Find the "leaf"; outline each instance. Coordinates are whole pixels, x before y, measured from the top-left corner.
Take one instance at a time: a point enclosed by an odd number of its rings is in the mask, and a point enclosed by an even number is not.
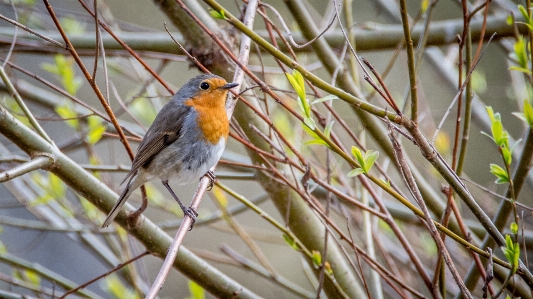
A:
[[[514,243],[509,235],[506,235],[506,247],[501,249],[502,250],[508,261],[512,266],[512,273],[513,275],[516,271],[518,267],[518,263],[520,255],[520,248],[518,244],[519,243]]]
[[[364,166],[365,161],[362,153],[360,149],[355,146],[352,146],[351,151],[352,154],[356,159],[361,166],[361,167],[365,167]]]
[[[430,2],[429,0],[422,0],[421,3],[421,13],[425,13],[427,10],[429,6]]]
[[[226,208],[228,205],[228,199],[223,191],[219,188],[215,186],[214,186],[212,191],[213,191],[212,193],[215,198],[219,203],[222,207]]]
[[[487,106],[485,107],[491,121],[492,122],[496,121],[495,120],[495,115],[493,110],[491,106]]]
[[[501,150],[504,161],[506,165],[511,165],[512,161],[512,155],[509,149],[502,147]]]
[[[380,178],[381,181],[389,187],[391,187],[390,181],[386,180],[388,181],[384,180],[386,179]]]
[[[507,173],[506,170],[499,166],[495,164],[490,164],[490,172],[497,177],[497,180],[495,182],[498,184],[502,184],[507,183],[509,182],[509,178]]]
[[[77,19],[73,17],[64,17],[60,19],[60,22],[64,28],[67,34],[78,35],[82,34],[86,32],[86,27],[85,23],[81,22]]]
[[[533,128],[533,108],[529,102],[528,100],[524,100],[523,111],[523,113],[517,112],[511,113],[516,116],[523,121],[531,128]]]
[[[60,198],[64,198],[66,193],[66,186],[64,182],[55,175],[51,173],[49,173],[49,175],[48,179],[49,185],[44,189],[50,192],[53,196],[53,197]]]
[[[218,19],[225,20],[227,19],[225,15],[225,11],[223,9],[219,12],[215,10],[210,10],[209,13],[213,18]]]
[[[365,172],[367,172],[368,173],[372,167],[375,161],[378,157],[380,152],[369,150],[365,153]]]
[[[313,130],[317,127],[316,126],[314,119],[310,117],[304,117],[304,124],[308,126],[311,130]]]
[[[311,105],[316,105],[314,104],[320,103],[331,100],[340,99],[337,96],[333,95],[327,95],[327,96],[317,99],[311,102]]]
[[[300,93],[298,93],[299,97],[303,99],[307,98],[306,97],[305,90],[305,82],[303,76],[297,69],[293,70],[292,75],[295,79],[300,87]]]
[[[530,25],[529,26],[531,30],[532,20],[529,15],[525,7],[521,5],[518,5],[518,8],[520,12],[524,18],[525,22],[526,20],[526,25]]]
[[[303,85],[300,85],[300,80],[301,79],[297,78],[299,73],[300,77],[302,75],[296,70],[294,70],[292,74],[286,73],[285,73],[294,90],[295,90],[297,94],[300,99],[304,99],[306,98],[305,94],[305,90]],[[303,76],[302,79],[303,81]]]
[[[191,280],[188,281],[188,285],[189,291],[191,296],[188,298],[193,299],[205,299],[205,291],[200,285],[195,282]]]
[[[105,287],[109,293],[111,293],[113,298],[128,298],[135,299],[139,298],[138,294],[132,290],[127,288],[122,282],[116,275],[112,275],[107,277],[104,281]]]
[[[349,177],[353,177],[357,176],[361,174],[363,174],[366,172],[361,168],[356,168],[352,170],[346,175]]]
[[[321,139],[319,135],[308,127],[307,125],[302,124],[302,127],[307,134],[314,139]]]
[[[492,124],[491,128],[492,134],[493,137],[495,142],[498,146],[502,146],[504,142],[504,131],[502,123],[499,121],[494,121]]]
[[[520,36],[517,40],[514,45],[514,53],[516,57],[515,57],[517,61],[519,66],[524,69],[528,69],[528,59],[527,42],[524,37]]]
[[[519,228],[517,223],[516,222],[512,222],[510,226],[510,229],[512,233],[516,235],[518,232],[518,228]]]
[[[528,100],[524,100],[524,104],[523,108],[525,119],[526,117],[527,123],[531,126],[529,127],[533,127],[533,108],[529,101]]]
[[[293,249],[298,251],[299,249],[299,248],[294,239],[285,234],[282,234],[283,238],[288,245]]]
[[[531,70],[530,70],[526,68],[516,66],[513,66],[509,67],[509,70],[512,70],[519,71],[526,74],[530,74],[532,73]]]
[[[58,54],[54,56],[54,60],[55,64],[47,63],[41,64],[41,67],[45,70],[55,75],[67,92],[72,95],[75,95],[83,83],[82,79],[76,76],[74,65],[75,61],[71,56],[67,57]]]
[[[334,123],[334,121],[332,121],[325,127],[324,131],[324,135],[328,138],[330,138],[330,135],[332,127]]]
[[[319,139],[313,139],[315,140],[311,140],[304,142],[304,145],[311,145],[315,144],[316,145],[323,145],[329,148],[329,144],[323,140]]]
[[[23,270],[23,272],[22,273],[26,281],[28,281],[35,286],[40,286],[41,284],[41,277],[35,272],[31,270]]]
[[[77,130],[79,129],[79,123],[78,119],[75,119],[79,116],[68,102],[66,102],[63,104],[55,107],[55,110],[58,115],[63,118],[69,120],[66,120],[67,125]]]
[[[322,258],[320,252],[316,250],[312,250],[312,261],[314,266],[318,269],[320,266],[322,262]]]
[[[95,116],[92,116],[88,118],[88,128],[87,141],[92,145],[96,144],[102,137],[106,130],[106,127],[101,120],[101,119]]]
[[[506,24],[510,26],[513,24],[514,20],[512,16],[513,15],[508,15],[507,19],[506,20]]]
[[[328,143],[321,138],[317,133],[309,128],[308,125],[304,124],[302,124],[302,129],[303,127],[304,131],[313,139],[303,143],[305,144],[303,145],[310,145],[314,144],[327,146],[328,148],[330,147]]]

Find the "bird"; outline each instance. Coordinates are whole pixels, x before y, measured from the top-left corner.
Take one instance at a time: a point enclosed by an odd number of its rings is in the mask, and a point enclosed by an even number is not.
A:
[[[172,179],[180,185],[187,184],[199,179],[205,175],[209,176],[212,187],[215,177],[210,170],[219,160],[225,147],[229,132],[229,122],[225,106],[226,98],[230,89],[236,87],[239,83],[229,83],[221,77],[211,74],[202,74],[191,79],[181,87],[178,91],[158,113],[139,145],[130,170],[121,185],[127,181],[124,189],[114,206],[109,213],[102,226],[104,228],[110,225],[134,190],[153,179],[159,179],[178,203],[184,214],[190,216],[194,224],[197,214],[195,210],[184,206],[169,185],[168,181]]]

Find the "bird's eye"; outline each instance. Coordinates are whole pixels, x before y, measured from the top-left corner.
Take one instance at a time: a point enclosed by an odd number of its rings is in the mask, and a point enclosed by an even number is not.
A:
[[[206,82],[202,82],[200,85],[200,88],[203,90],[207,90],[208,88],[209,90],[210,84]]]

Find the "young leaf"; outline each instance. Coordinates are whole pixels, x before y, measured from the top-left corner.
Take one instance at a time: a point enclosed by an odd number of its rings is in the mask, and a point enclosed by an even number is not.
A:
[[[328,143],[321,139],[313,139],[315,140],[311,140],[304,142],[304,145],[312,145],[314,144],[319,145],[323,145],[329,148],[329,144]]]
[[[206,295],[205,294],[205,290],[199,285],[195,282],[191,280],[188,281],[188,286],[190,294],[189,298],[192,299],[205,299]]]
[[[296,92],[298,96],[301,100],[306,98],[305,93],[305,88],[303,84],[303,78],[300,73],[296,70],[294,70],[292,74],[286,73],[286,75],[293,88]]]
[[[346,175],[349,177],[354,177],[364,173],[366,172],[361,168],[356,168],[352,170]]]
[[[527,43],[524,37],[520,36],[516,42],[515,41],[514,50],[515,57],[520,67],[524,69],[528,69],[528,56]]]
[[[312,258],[313,264],[315,267],[316,268],[320,267],[320,266],[322,262],[322,258],[320,252],[316,250],[312,250]]]
[[[225,13],[223,9],[219,12],[215,10],[210,10],[209,13],[213,18],[217,19],[226,20]]]
[[[506,235],[506,247],[502,249],[502,250],[508,261],[512,266],[512,273],[514,274],[516,271],[518,267],[518,263],[520,255],[520,248],[518,244],[519,243],[514,243],[509,235]]]
[[[492,136],[493,137],[495,142],[498,146],[502,146],[504,143],[504,135],[505,137],[503,126],[501,122],[499,121],[493,121],[491,126]]]
[[[508,68],[510,69],[508,70],[513,70],[521,72],[529,75],[532,74],[531,70],[530,70],[526,68],[516,66],[512,66]]]
[[[314,139],[321,139],[317,133],[312,130],[306,125],[302,124],[302,127],[307,134]]]
[[[422,0],[421,3],[421,13],[425,13],[427,10],[429,6],[430,1],[428,0]]]
[[[375,161],[378,157],[380,152],[369,150],[365,153],[365,172],[367,172],[368,173],[372,167]]]
[[[490,164],[490,172],[497,177],[497,180],[495,182],[498,184],[502,184],[507,183],[510,181],[507,173],[506,170],[499,166],[495,164]]]
[[[304,117],[304,124],[308,126],[311,130],[314,130],[316,126],[314,119],[310,117]]]
[[[525,23],[529,28],[529,30],[532,30],[533,28],[532,20],[529,16],[527,11],[525,7],[521,5],[518,5],[518,8],[523,17],[526,22]]]
[[[283,238],[288,245],[293,249],[295,250],[299,250],[299,248],[294,239],[291,238],[285,234],[282,234]]]
[[[68,102],[66,102],[63,104],[55,107],[55,110],[58,115],[66,120],[67,125],[77,130],[79,129],[79,124],[78,119],[75,119],[79,116],[76,112]]]
[[[530,127],[533,127],[533,108],[529,101],[528,100],[524,100],[524,105],[523,109],[524,111],[524,115]]]
[[[36,286],[40,286],[41,284],[41,279],[40,275],[35,272],[31,270],[23,270],[22,273],[26,281],[30,282],[32,285]]]
[[[352,146],[351,150],[352,154],[356,159],[361,166],[363,169],[365,161],[362,153],[360,149],[355,146]]]
[[[516,222],[512,222],[510,226],[510,229],[512,233],[516,235],[518,232],[518,224]]]
[[[512,161],[512,155],[510,150],[504,147],[501,148],[502,154],[502,155],[504,159],[506,165],[511,165]]]
[[[495,120],[495,115],[493,110],[491,106],[486,106],[486,110],[488,114],[491,121],[492,122],[496,121]]]
[[[101,120],[101,119],[95,116],[92,116],[88,118],[88,132],[87,136],[89,144],[95,145],[102,137],[106,130],[106,127]]]
[[[297,83],[300,87],[300,93],[298,93],[299,97],[303,99],[307,98],[306,97],[305,92],[305,82],[302,74],[297,70],[293,70],[292,75],[295,79]]]
[[[325,127],[324,131],[324,135],[329,138],[330,138],[330,135],[332,127],[334,123],[334,121],[332,121]]]
[[[333,95],[327,95],[327,96],[317,99],[311,102],[311,105],[316,105],[314,104],[320,103],[331,100],[340,99],[337,96]]]
[[[511,113],[516,116],[526,123],[530,128],[533,128],[533,108],[529,102],[528,100],[524,100],[523,113],[517,112]]]

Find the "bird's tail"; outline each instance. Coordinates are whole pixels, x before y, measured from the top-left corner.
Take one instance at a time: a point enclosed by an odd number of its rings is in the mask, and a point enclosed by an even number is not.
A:
[[[102,228],[108,227],[113,221],[118,214],[125,203],[134,190],[141,186],[144,182],[142,179],[143,175],[138,172],[137,174],[131,177],[122,193],[113,207],[109,213],[102,226]]]

